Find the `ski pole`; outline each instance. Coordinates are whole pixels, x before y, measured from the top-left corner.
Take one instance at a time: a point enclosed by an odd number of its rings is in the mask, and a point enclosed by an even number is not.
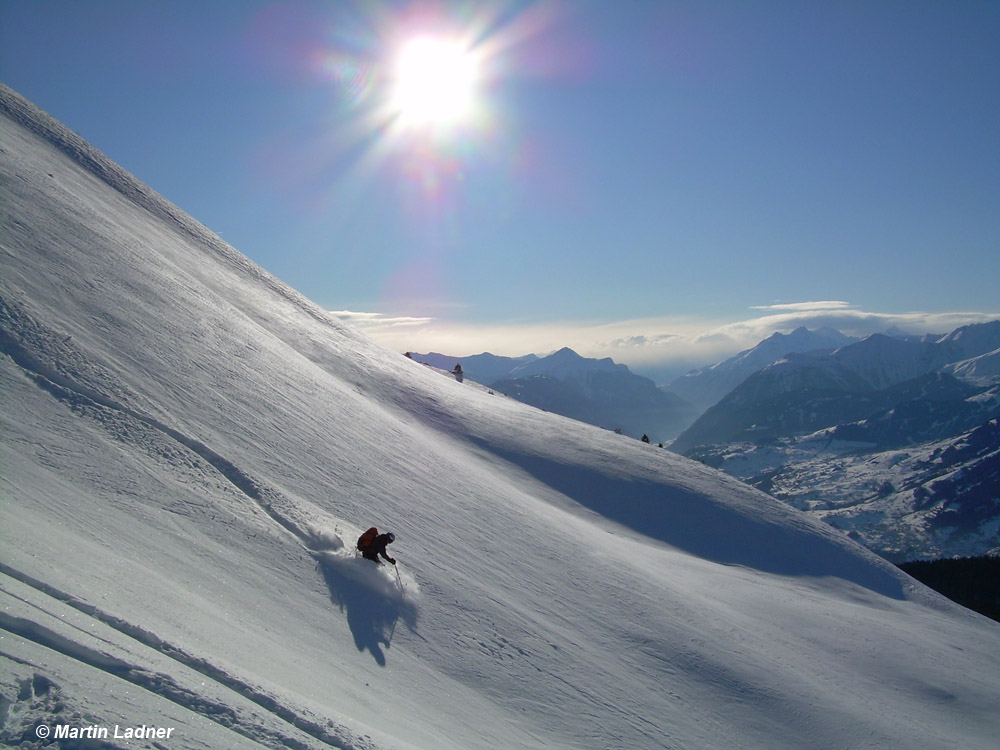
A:
[[[401,579],[400,572],[399,574],[398,566],[394,564],[394,568],[397,575],[397,580],[399,584],[401,592],[404,588]]]
[[[394,617],[391,630],[386,640],[387,647],[391,648],[392,641],[396,627],[396,623],[398,622],[398,615]]]

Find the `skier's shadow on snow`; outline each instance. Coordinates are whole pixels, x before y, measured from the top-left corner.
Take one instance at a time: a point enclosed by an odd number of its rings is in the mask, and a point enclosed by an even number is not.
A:
[[[361,559],[320,558],[319,564],[330,592],[331,600],[345,613],[356,645],[359,651],[369,650],[378,665],[385,666],[386,658],[383,647],[390,648],[398,620],[402,619],[410,630],[415,630],[417,617],[417,607],[407,600],[394,581],[387,583],[388,579],[369,561]]]

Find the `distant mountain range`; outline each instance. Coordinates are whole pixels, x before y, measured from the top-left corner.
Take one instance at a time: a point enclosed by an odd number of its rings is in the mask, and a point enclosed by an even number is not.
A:
[[[1000,554],[1000,374],[1000,320],[989,323],[963,327],[943,336],[898,338],[879,334],[830,351],[791,353],[754,372],[708,410],[671,444],[671,449],[714,466],[846,530],[874,550],[894,560],[955,555]]]
[[[456,365],[461,365],[464,376],[520,401],[545,410],[639,438],[644,434],[654,442],[668,441],[676,436],[697,417],[697,410],[678,395],[661,390],[649,379],[632,373],[626,365],[614,363],[610,358],[596,359],[584,358],[568,347],[544,357],[529,355],[513,358],[486,353],[465,357],[458,357],[434,353],[408,353],[413,359],[440,369],[453,370]]]
[[[1000,350],[1000,321],[964,327],[934,340],[903,340],[879,334],[834,350],[790,353],[754,372],[696,420],[672,445],[674,451],[687,454],[699,446],[741,441],[760,442],[786,436],[810,432],[875,417],[899,406],[921,402],[929,412],[940,413],[944,402],[958,404],[985,389],[985,385],[964,385],[949,373],[977,358]]]
[[[411,354],[414,359],[448,371],[460,362],[467,377],[536,407],[656,442],[670,442],[671,450],[710,464],[844,529],[879,553],[894,559],[1000,552],[1000,428],[1000,321],[963,327],[943,335],[912,336],[896,330],[858,340],[830,328],[779,333],[722,362],[693,371],[660,388],[609,359],[587,359],[566,348],[547,356],[502,357],[483,353],[465,358],[436,354]]]
[[[811,351],[827,351],[859,340],[831,328],[823,328],[813,331],[800,327],[787,334],[777,332],[757,345],[717,364],[695,370],[672,381],[664,390],[674,393],[694,405],[700,413],[714,405],[752,374],[790,354]]]

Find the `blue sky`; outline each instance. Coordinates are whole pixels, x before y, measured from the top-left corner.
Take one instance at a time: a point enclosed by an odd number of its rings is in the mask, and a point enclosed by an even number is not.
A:
[[[486,350],[513,355],[571,346],[588,356],[611,356],[642,371],[707,363],[800,323],[865,333],[890,327],[943,332],[959,324],[1000,317],[1000,2],[757,2],[587,1],[483,3],[146,0],[142,2],[7,0],[0,5],[0,79],[53,115],[278,277],[396,348],[464,355]],[[386,107],[393,62],[406,39],[438,33],[464,38],[480,64],[474,118],[435,134],[403,132]]]

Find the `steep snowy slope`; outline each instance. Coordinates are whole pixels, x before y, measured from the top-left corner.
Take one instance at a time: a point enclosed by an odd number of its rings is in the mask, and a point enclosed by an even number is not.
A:
[[[0,740],[12,743],[90,732],[112,747],[473,748],[514,747],[993,747],[1000,690],[1000,626],[943,600],[844,537],[740,483],[675,455],[457,383],[363,338],[273,278],[5,88],[0,91],[0,420],[0,526],[3,536],[0,604]],[[371,523],[396,531],[400,579],[350,555],[352,540]]]

